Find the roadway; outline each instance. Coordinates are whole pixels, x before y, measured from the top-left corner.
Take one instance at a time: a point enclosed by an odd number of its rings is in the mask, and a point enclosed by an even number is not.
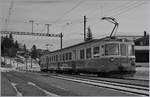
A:
[[[2,96],[134,96],[136,95],[124,92],[111,89],[102,87],[93,86],[88,84],[82,83],[61,79],[52,76],[55,76],[55,74],[48,74],[48,75],[44,73],[25,72],[19,71],[10,71],[8,72],[2,72],[1,75],[1,84]]]

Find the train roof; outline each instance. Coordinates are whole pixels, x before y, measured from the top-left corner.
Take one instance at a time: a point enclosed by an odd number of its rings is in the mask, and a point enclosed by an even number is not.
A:
[[[50,52],[44,55],[46,55],[52,53],[61,51],[67,49],[71,48],[82,45],[94,42],[103,41],[120,41],[122,40],[115,37],[111,38],[107,36],[108,37],[106,37],[99,39],[94,39],[87,41],[83,42],[70,46],[60,49]],[[125,40],[128,41],[130,40]]]

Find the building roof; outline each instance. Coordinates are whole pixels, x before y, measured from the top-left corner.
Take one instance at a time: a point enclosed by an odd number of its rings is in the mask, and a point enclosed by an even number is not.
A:
[[[145,36],[139,38],[135,40],[135,42],[142,41],[146,39],[149,39],[149,35]]]

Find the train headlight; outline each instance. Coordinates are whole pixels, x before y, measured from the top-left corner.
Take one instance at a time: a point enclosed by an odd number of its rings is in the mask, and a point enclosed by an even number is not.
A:
[[[131,63],[132,62],[135,62],[135,58],[130,58]]]
[[[135,66],[135,58],[131,58],[130,61],[131,65]]]
[[[111,56],[110,61],[113,62],[114,60],[113,56],[112,58]]]

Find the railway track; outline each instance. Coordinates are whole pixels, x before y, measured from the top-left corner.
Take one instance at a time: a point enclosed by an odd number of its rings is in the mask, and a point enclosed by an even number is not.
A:
[[[84,78],[89,79],[102,81],[111,82],[119,83],[123,84],[134,85],[138,86],[149,87],[149,80],[142,79],[128,78],[123,78],[109,77],[100,77],[88,75],[77,75],[63,74],[64,75],[73,77]],[[147,84],[142,84],[145,83]],[[132,84],[131,82],[132,80]],[[136,83],[137,82],[139,83]]]
[[[77,82],[85,84],[87,84],[100,87],[111,89],[116,90],[118,91],[127,93],[132,94],[137,96],[138,95],[149,96],[149,87],[138,85],[134,84],[120,83],[117,82],[104,80],[92,79],[88,77],[89,78],[85,78],[85,77],[83,78],[80,76],[81,77],[77,76],[73,76],[63,75],[58,74],[50,76],[53,77],[65,80]]]
[[[52,74],[37,72],[39,73],[43,76],[48,76],[58,78],[60,79],[72,81],[80,83],[87,84],[95,86],[100,87],[111,89],[123,92],[135,95],[137,96],[138,95],[149,96],[149,87],[148,83],[147,85],[138,84],[144,82],[149,83],[149,80],[135,79],[130,79],[132,78],[128,79],[129,78],[125,79],[127,78],[122,79],[114,78],[102,78],[94,76],[77,75],[64,74],[52,73]],[[127,83],[131,81],[132,81],[134,82],[135,81],[135,83]],[[136,82],[137,80],[138,82],[137,84]],[[120,79],[122,81],[119,81]],[[107,79],[112,79],[110,80]],[[118,81],[116,81],[117,79]]]

